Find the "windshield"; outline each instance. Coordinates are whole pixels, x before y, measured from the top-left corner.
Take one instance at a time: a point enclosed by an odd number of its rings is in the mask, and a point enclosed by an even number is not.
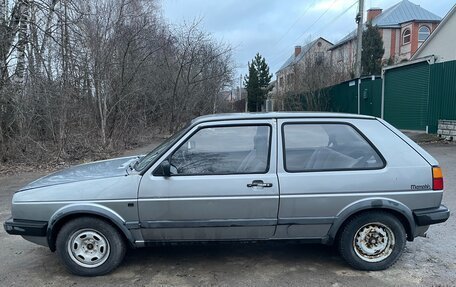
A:
[[[167,139],[154,149],[146,155],[140,159],[139,160],[135,165],[134,167],[136,171],[140,171],[146,168],[147,167],[156,160],[156,158],[169,148],[172,145],[185,133],[190,124],[187,124],[186,126]]]

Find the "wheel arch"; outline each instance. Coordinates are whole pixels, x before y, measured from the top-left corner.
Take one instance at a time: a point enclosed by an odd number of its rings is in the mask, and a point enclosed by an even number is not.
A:
[[[56,251],[56,237],[61,228],[68,222],[76,218],[87,216],[101,219],[110,224],[119,231],[119,232],[129,244],[133,248],[135,240],[129,229],[127,228],[125,220],[118,214],[114,211],[104,206],[96,204],[73,204],[61,208],[55,212],[49,221],[47,229],[47,239],[48,245],[51,251]]]
[[[359,214],[375,211],[381,211],[388,212],[395,216],[399,220],[406,230],[408,241],[413,241],[415,236],[415,229],[416,229],[412,211],[405,205],[398,201],[386,198],[370,198],[354,202],[340,211],[330,229],[325,243],[332,244],[338,237],[345,224],[351,220],[355,216]]]

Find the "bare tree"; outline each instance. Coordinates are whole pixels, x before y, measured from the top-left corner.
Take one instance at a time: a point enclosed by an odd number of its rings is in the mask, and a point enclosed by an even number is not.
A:
[[[199,29],[199,20],[192,23],[179,27],[176,31],[176,50],[171,54],[166,56],[167,69],[176,71],[172,75],[170,84],[173,87],[171,96],[170,107],[171,112],[169,120],[170,123],[187,121],[190,118],[195,116],[195,112],[199,110],[199,114],[211,113],[216,111],[218,96],[222,89],[230,83],[232,75],[232,66],[230,62],[231,50],[229,46],[218,44],[206,33]],[[176,129],[176,125],[170,125],[171,132]]]
[[[173,131],[194,116],[229,109],[219,95],[224,88],[230,85],[232,72],[231,49],[228,45],[215,41],[210,35],[201,30],[199,21],[172,30],[162,19],[155,1],[137,0],[92,0],[88,1],[68,0],[2,0],[0,4],[0,148],[2,160],[42,160],[83,157],[88,154],[107,151],[138,143],[140,135],[166,131]]]
[[[340,72],[331,65],[328,57],[325,57],[324,53],[309,52],[297,63],[292,68],[292,72],[289,74],[290,78],[288,91],[282,95],[279,99],[282,103],[282,109],[291,110],[325,111],[328,107],[329,99],[328,101],[327,87],[339,82],[343,76]]]

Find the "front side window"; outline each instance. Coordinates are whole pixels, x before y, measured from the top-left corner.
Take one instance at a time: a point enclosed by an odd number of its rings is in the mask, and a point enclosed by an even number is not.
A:
[[[330,124],[285,124],[283,128],[284,138],[284,155],[285,169],[290,172],[319,171],[346,170],[375,169],[384,167],[384,161],[369,143],[351,126],[346,124]]]
[[[405,29],[403,33],[403,43],[404,45],[410,43],[411,36],[410,29]]]
[[[196,175],[229,174],[264,173],[268,172],[269,162],[270,126],[264,125],[259,126],[228,126],[204,128],[199,130],[193,135],[173,153],[170,159],[171,169],[171,173],[175,175]]]
[[[422,26],[419,28],[418,35],[418,39],[420,42],[424,42],[428,37],[430,34],[430,29],[426,26]]]
[[[161,154],[169,148],[177,141],[178,141],[180,137],[184,135],[184,134],[187,130],[190,124],[189,122],[186,126],[169,138],[163,142],[153,150],[146,155],[141,158],[135,165],[134,167],[137,171],[141,171],[143,170],[152,164],[159,156]]]

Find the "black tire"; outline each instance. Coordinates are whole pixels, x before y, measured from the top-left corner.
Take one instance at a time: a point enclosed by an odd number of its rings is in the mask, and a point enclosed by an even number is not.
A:
[[[359,214],[354,216],[342,229],[339,239],[339,251],[341,255],[349,265],[356,269],[361,270],[375,271],[387,269],[397,261],[403,252],[406,244],[406,232],[404,227],[398,218],[388,212],[378,211],[372,211]],[[371,249],[364,249],[361,247],[370,248],[372,241],[373,240],[375,246],[386,246],[381,253],[370,253]],[[362,238],[370,238],[367,243]],[[367,234],[367,237],[362,236]]]
[[[71,273],[81,276],[98,276],[107,274],[119,266],[123,259],[126,251],[126,245],[121,233],[109,223],[103,220],[92,217],[81,217],[70,221],[63,226],[57,235],[56,244],[56,251],[64,265]],[[71,239],[73,245],[68,245]],[[83,253],[80,255],[75,255],[79,252]]]

